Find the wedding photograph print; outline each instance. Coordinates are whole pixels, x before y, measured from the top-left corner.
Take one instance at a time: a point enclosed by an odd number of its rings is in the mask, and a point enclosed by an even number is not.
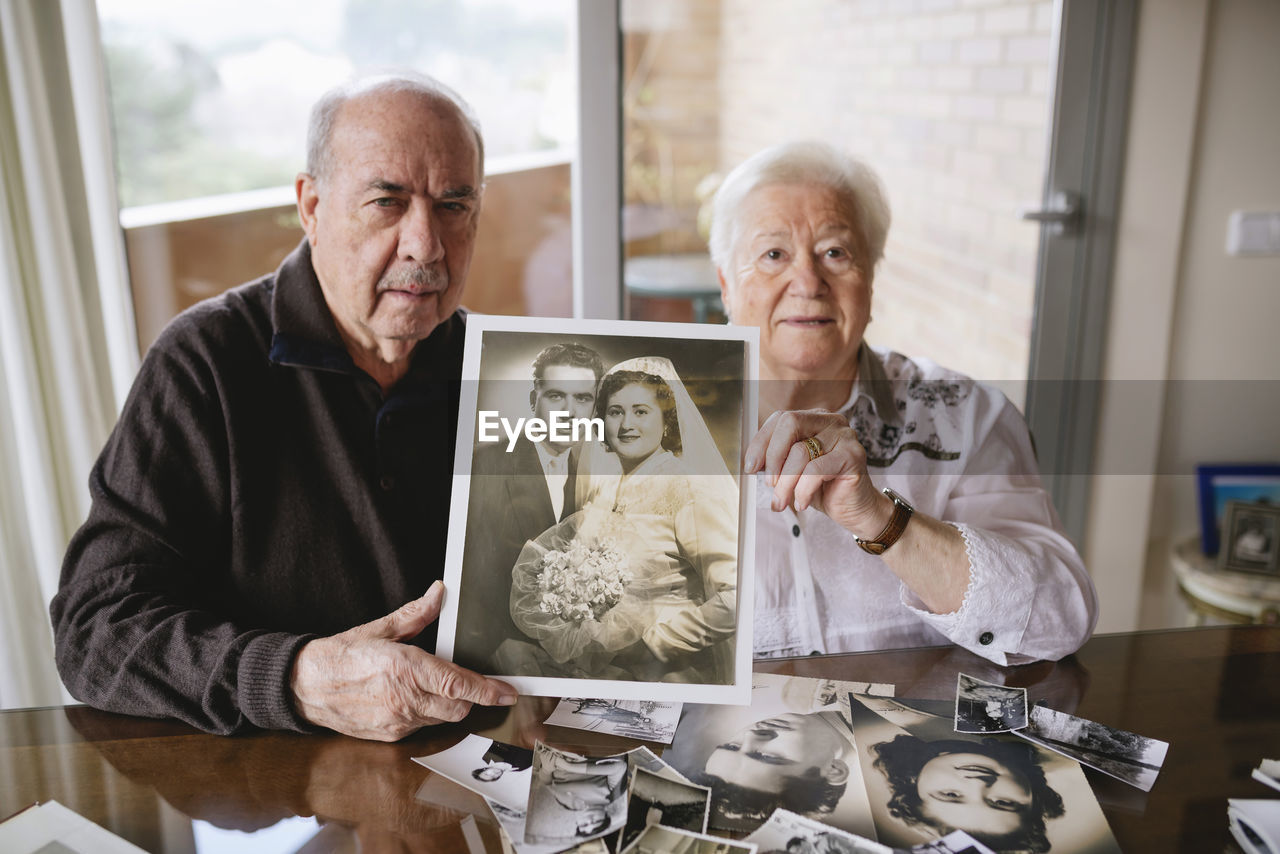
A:
[[[724,326],[506,317],[470,315],[467,323],[445,582],[450,593],[442,610],[436,655],[505,681],[524,694],[595,699],[714,703],[746,703],[750,691],[751,613],[737,604],[752,602],[754,478],[742,477],[742,454],[755,428],[758,330]]]

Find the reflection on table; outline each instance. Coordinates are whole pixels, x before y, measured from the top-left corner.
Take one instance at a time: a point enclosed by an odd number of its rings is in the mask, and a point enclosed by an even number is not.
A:
[[[443,750],[471,732],[530,747],[536,740],[595,756],[627,750],[637,742],[612,736],[544,725],[556,701],[525,696],[512,709],[478,709],[461,724],[430,728],[394,745],[365,742],[336,735],[256,732],[234,737],[207,736],[178,723],[130,718],[77,707],[0,712],[0,817],[40,800],[55,799],[145,849],[156,852],[345,851],[502,851],[499,831],[481,798],[409,761],[409,757]],[[1261,758],[1280,756],[1280,627],[1231,627],[1099,636],[1069,659],[1001,669],[954,646],[762,662],[757,669],[796,675],[895,683],[900,696],[952,699],[957,672],[1027,688],[1032,701],[1170,743],[1169,759],[1149,795],[1091,771],[1085,771],[1121,846],[1127,851],[1222,851],[1228,844],[1226,798],[1268,796],[1248,774]]]

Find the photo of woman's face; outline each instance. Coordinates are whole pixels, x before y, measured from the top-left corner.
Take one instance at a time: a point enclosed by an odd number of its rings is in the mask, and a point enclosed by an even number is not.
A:
[[[776,793],[786,784],[786,778],[804,775],[810,769],[823,767],[842,752],[841,740],[818,716],[787,713],[757,722],[738,734],[731,741],[718,745],[706,762],[705,773],[747,788]]]
[[[921,813],[933,823],[950,828],[996,834],[1009,833],[1021,827],[1032,802],[1032,796],[1026,780],[1003,764],[985,755],[976,753],[951,753],[938,756],[925,763],[918,776],[917,788],[921,801]]]
[[[605,414],[605,431],[607,444],[625,461],[639,462],[645,459],[658,449],[663,438],[664,420],[655,390],[649,386],[633,383],[623,387],[613,394],[607,403]]]

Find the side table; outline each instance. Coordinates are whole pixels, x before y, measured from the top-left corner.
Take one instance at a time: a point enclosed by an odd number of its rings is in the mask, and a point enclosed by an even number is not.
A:
[[[1170,561],[1182,595],[1192,610],[1191,625],[1203,625],[1205,618],[1210,617],[1238,624],[1280,625],[1280,578],[1218,569],[1216,557],[1203,555],[1199,534],[1174,541]]]

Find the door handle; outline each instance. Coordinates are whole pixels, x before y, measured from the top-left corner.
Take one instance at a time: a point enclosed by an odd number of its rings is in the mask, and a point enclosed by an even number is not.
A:
[[[1037,208],[1026,207],[1019,210],[1019,216],[1022,220],[1040,223],[1049,235],[1060,235],[1077,230],[1082,216],[1082,212],[1080,196],[1073,192],[1059,189],[1050,194],[1047,207]]]

